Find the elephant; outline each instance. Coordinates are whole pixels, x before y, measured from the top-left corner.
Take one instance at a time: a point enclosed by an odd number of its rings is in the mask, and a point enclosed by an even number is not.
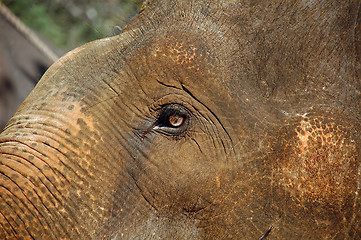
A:
[[[11,119],[0,136],[0,239],[361,239],[361,158],[360,93],[361,21],[360,1],[318,1],[178,0],[151,0],[145,2],[141,12],[118,35],[88,43],[68,53],[51,66]]]

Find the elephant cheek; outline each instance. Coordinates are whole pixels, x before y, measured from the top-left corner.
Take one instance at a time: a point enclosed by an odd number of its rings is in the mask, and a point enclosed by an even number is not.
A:
[[[359,181],[360,175],[357,169],[359,164],[355,134],[353,128],[346,128],[347,125],[332,117],[312,116],[298,118],[295,124],[281,134],[279,144],[274,149],[271,167],[271,184],[275,194],[273,198],[277,201],[284,199],[285,204],[292,217],[283,216],[294,222],[297,221],[316,227],[315,223],[329,229],[329,231],[336,231],[353,218],[354,204],[359,201],[358,196],[357,182]]]

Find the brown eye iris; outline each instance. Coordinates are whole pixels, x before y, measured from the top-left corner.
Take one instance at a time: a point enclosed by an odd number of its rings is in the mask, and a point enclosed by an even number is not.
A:
[[[171,115],[168,120],[171,126],[174,127],[179,127],[183,124],[185,119],[184,118],[184,117],[176,115]]]

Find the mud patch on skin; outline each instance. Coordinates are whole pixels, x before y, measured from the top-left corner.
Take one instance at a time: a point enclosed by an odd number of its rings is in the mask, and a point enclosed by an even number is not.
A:
[[[360,176],[358,170],[360,163],[359,154],[359,138],[360,126],[348,113],[336,114],[337,109],[332,112],[315,109],[306,115],[298,115],[286,120],[281,128],[272,135],[277,137],[270,141],[272,148],[265,160],[265,172],[269,177],[269,192],[265,193],[268,205],[264,211],[271,213],[272,219],[271,223],[275,228],[272,234],[282,233],[285,239],[345,239],[355,233],[354,221],[359,215],[360,190],[359,186]]]
[[[276,159],[277,166],[274,171],[274,185],[283,187],[295,200],[301,204],[313,202],[326,203],[332,208],[343,204],[349,196],[354,196],[357,185],[357,155],[356,144],[349,130],[342,126],[340,122],[332,118],[318,117],[300,117],[297,123],[292,126],[294,129],[291,136],[284,135],[280,147],[284,153]]]
[[[190,69],[194,69],[199,72],[199,67],[196,61],[195,61],[197,57],[197,49],[194,45],[190,45],[179,42],[176,42],[172,47],[164,49],[160,54],[164,56],[168,56],[173,62],[177,64],[186,66],[186,68]],[[202,54],[200,53],[199,57],[202,57]]]
[[[200,73],[205,72],[206,66],[211,59],[210,53],[208,52],[207,47],[203,40],[197,38],[193,36],[189,36],[189,39],[184,39],[180,36],[185,35],[177,32],[170,35],[166,36],[164,40],[157,42],[153,49],[151,50],[150,57],[156,62],[164,62],[168,68],[174,69],[176,65],[176,68],[181,68],[187,71],[200,74]]]

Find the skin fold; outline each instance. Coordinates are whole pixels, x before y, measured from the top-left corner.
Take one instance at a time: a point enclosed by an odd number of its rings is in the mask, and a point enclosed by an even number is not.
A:
[[[155,0],[146,2],[141,13],[117,36],[88,43],[67,54],[50,67],[0,135],[0,239],[358,239],[361,235],[360,98],[360,1],[237,1]]]

